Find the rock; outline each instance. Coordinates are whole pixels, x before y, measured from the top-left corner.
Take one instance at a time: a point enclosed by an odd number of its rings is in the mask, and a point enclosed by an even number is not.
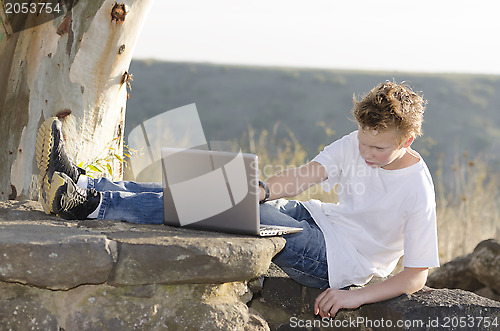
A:
[[[455,289],[432,289],[427,287],[411,295],[403,295],[393,299],[373,304],[362,306],[359,310],[358,314],[369,320],[374,321],[384,316],[387,320],[391,320],[395,326],[399,321],[405,321],[404,324],[412,329],[418,329],[431,330],[447,328],[452,329],[457,329],[461,322],[467,321],[468,323],[462,325],[461,330],[490,330],[493,325],[484,323],[485,320],[495,323],[496,327],[500,326],[500,303],[477,295],[471,292]]]
[[[37,201],[6,201],[0,203],[0,322],[3,329],[26,330],[228,330],[269,331],[268,323],[256,312],[249,309],[247,302],[253,297],[247,286],[247,281],[258,277],[267,270],[272,258],[285,244],[283,237],[265,238],[200,231],[156,225],[139,225],[105,220],[67,221],[45,214]]]
[[[242,330],[262,331],[269,330],[267,323],[256,314],[251,312],[246,305],[247,289],[243,282],[212,285],[158,285],[114,287],[107,285],[85,285],[66,291],[50,291],[19,284],[0,283],[0,299],[2,303],[0,310],[0,323],[3,329],[26,330],[150,330]]]
[[[68,289],[84,284],[101,284],[106,282],[111,285],[223,283],[238,281],[246,281],[257,277],[267,270],[272,258],[284,245],[284,239],[279,237],[263,238],[195,230],[158,225],[139,225],[122,222],[93,220],[69,222],[43,213],[39,203],[30,201],[22,202],[7,201],[0,204],[0,281],[15,282],[53,289]]]
[[[498,240],[493,239],[489,239],[478,244],[472,253],[466,256],[457,258],[447,263],[429,275],[427,285],[436,288],[458,288],[478,293],[492,299],[498,300],[500,291],[500,244]]]
[[[3,330],[58,330],[58,320],[56,315],[47,307],[42,304],[44,298],[38,294],[45,293],[50,293],[51,291],[39,289],[32,287],[17,284],[0,282],[0,301],[2,304],[0,310],[0,324]]]
[[[80,300],[76,300],[77,304],[71,310],[71,314],[66,318],[65,330],[163,330],[167,329],[176,330],[197,330],[201,329],[214,330],[226,328],[243,330],[249,319],[249,313],[245,301],[241,300],[242,294],[246,293],[246,286],[242,283],[231,283],[211,286],[199,285],[155,285],[151,294],[146,297],[141,295],[137,296],[132,293],[123,293],[128,291],[129,287],[121,287],[101,286],[91,289],[86,293],[79,293]]]
[[[480,289],[473,292],[476,293],[476,294],[496,301],[500,301],[500,294],[496,292],[492,289],[489,287],[484,287]]]
[[[83,284],[100,284],[106,282],[116,258],[116,243],[109,240],[103,235],[93,234],[81,229],[52,224],[19,224],[11,222],[4,224],[0,223],[0,280],[8,282],[17,282],[52,289],[68,289]]]
[[[288,278],[278,277],[265,278],[263,291],[251,301],[250,306],[264,317],[272,330],[304,330],[308,329],[325,330],[334,327],[353,330],[390,329],[402,330],[407,329],[430,330],[440,329],[448,325],[448,329],[456,328],[453,323],[459,323],[464,320],[470,322],[462,330],[487,330],[491,329],[493,321],[497,321],[496,325],[500,326],[500,302],[493,301],[463,290],[440,289],[432,289],[427,287],[420,291],[411,295],[403,295],[393,299],[372,304],[364,305],[357,309],[350,310],[346,309],[341,310],[334,319],[321,319],[313,314],[314,300],[323,290],[302,286]],[[485,325],[486,319],[491,324]]]
[[[433,288],[452,288],[473,291],[483,288],[484,286],[470,269],[470,262],[472,259],[472,254],[457,258],[449,262],[444,264],[439,268],[435,269],[428,277],[426,285]]]
[[[243,280],[249,280],[263,274],[268,268],[272,258],[282,247],[277,240],[282,238],[261,239],[254,237],[230,235],[189,230],[168,232],[160,231],[120,232],[109,234],[109,238],[119,245],[119,256],[115,267],[109,278],[108,283],[112,285],[165,284],[207,283],[222,283]]]
[[[480,243],[474,250],[470,264],[470,268],[473,273],[481,283],[492,288],[495,292],[500,293],[500,243],[498,240],[490,239]]]
[[[247,324],[245,326],[245,331],[270,331],[269,325],[265,319],[253,309],[249,309],[249,320]]]

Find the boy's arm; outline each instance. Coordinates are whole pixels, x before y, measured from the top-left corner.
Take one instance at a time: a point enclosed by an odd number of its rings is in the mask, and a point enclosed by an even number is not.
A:
[[[323,181],[327,178],[327,173],[324,167],[319,163],[315,161],[310,162],[297,168],[288,169],[266,180],[266,183],[270,192],[269,200],[279,199],[279,198],[296,196],[310,187]],[[260,186],[259,193],[259,201],[263,200],[265,196],[265,190]]]
[[[314,308],[314,313],[318,314],[322,317],[334,317],[338,310],[342,308],[356,308],[363,304],[372,303],[381,301],[393,298],[405,293],[410,294],[420,290],[425,284],[428,273],[428,268],[404,268],[404,270],[380,283],[364,287],[358,290],[337,290],[329,288],[322,293],[316,298]]]

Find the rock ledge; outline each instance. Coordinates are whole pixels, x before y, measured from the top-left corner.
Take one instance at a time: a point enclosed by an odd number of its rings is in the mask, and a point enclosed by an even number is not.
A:
[[[0,300],[4,303],[0,311],[0,325],[13,329],[118,330],[143,329],[153,330],[172,329],[197,329],[269,330],[267,323],[245,305],[253,297],[247,286],[247,282],[265,273],[273,257],[284,245],[284,238],[263,238],[184,229],[165,226],[138,225],[112,221],[81,221],[69,222],[43,213],[41,205],[33,201],[9,201],[0,203]]]

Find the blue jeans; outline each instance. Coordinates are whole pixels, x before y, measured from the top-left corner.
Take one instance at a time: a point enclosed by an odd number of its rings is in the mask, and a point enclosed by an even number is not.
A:
[[[289,201],[281,199],[260,205],[260,216],[261,224],[287,226],[304,228],[301,232],[282,236],[286,239],[286,246],[273,258],[273,262],[286,272],[290,277],[299,283],[310,287],[325,288],[329,287],[328,276],[328,270],[326,252],[326,246],[323,234],[307,210],[301,202],[297,201]]]
[[[95,179],[88,177],[88,188],[93,188],[102,193],[102,203],[99,212],[98,219],[107,219],[118,220],[141,224],[163,224],[164,215],[163,210],[163,189],[161,183],[146,183],[127,181],[113,182],[105,178],[99,178]]]

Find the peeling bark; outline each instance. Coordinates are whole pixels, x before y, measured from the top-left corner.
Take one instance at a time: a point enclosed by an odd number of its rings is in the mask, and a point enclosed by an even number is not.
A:
[[[61,119],[68,152],[76,163],[95,158],[111,140],[116,154],[121,153],[123,145],[122,129],[116,130],[124,124],[127,94],[127,85],[122,83],[122,76],[128,71],[134,46],[153,0],[123,0],[123,12],[116,11],[117,20],[109,19],[117,3],[112,0],[95,0],[90,1],[80,1],[64,15],[48,20],[46,16],[24,16],[24,25],[31,28],[14,33],[4,12],[5,8],[0,8],[0,16],[7,32],[0,43],[0,150],[0,200],[6,200],[11,192],[11,184],[16,188],[18,198],[38,199],[37,170],[34,160],[36,134],[39,126],[48,116],[57,116]],[[117,160],[113,167],[114,180],[122,179],[121,166]],[[36,20],[46,20],[41,23]]]
[[[126,5],[122,3],[121,4],[115,3],[112,9],[111,14],[111,19],[112,21],[116,21],[118,23],[123,23],[127,14]]]

